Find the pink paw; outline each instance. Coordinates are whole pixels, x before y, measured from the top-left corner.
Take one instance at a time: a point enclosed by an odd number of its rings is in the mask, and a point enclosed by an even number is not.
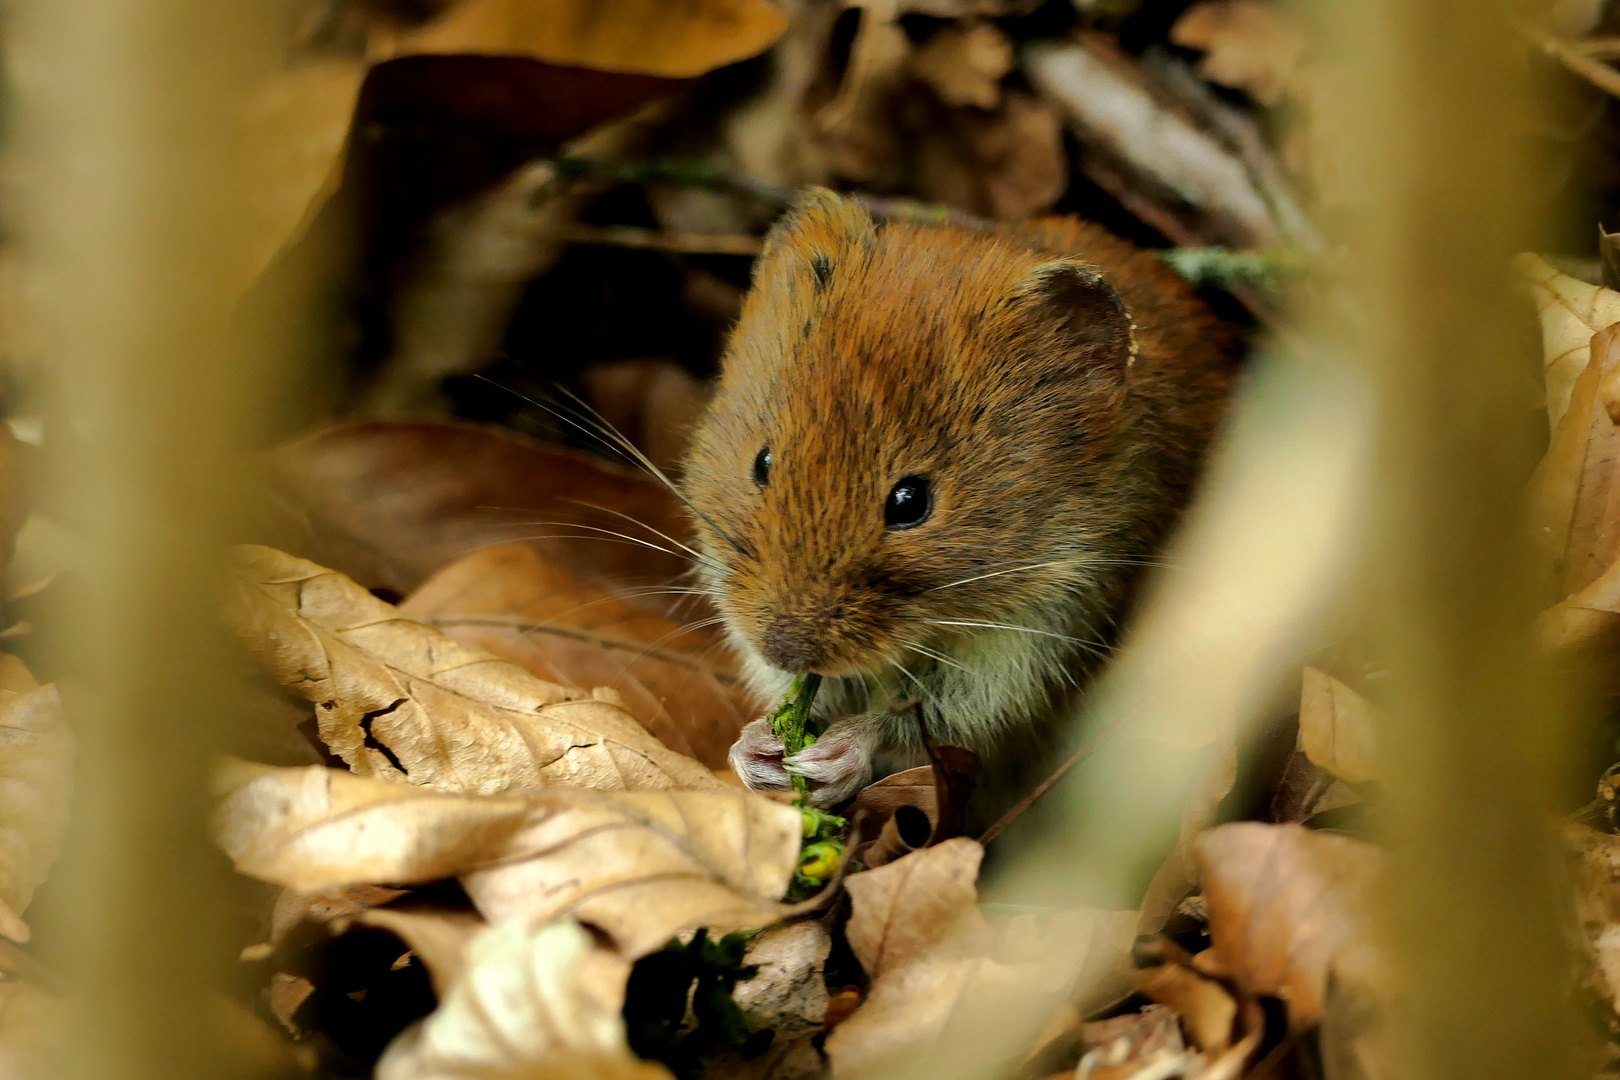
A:
[[[783,764],[783,741],[775,735],[768,721],[762,717],[746,725],[729,751],[728,760],[731,770],[752,790],[791,791],[791,779]]]
[[[869,782],[871,774],[870,756],[864,744],[848,735],[833,731],[823,736],[820,740],[787,761],[792,770],[810,780],[814,786],[810,795],[811,802],[820,807],[833,806],[851,797]]]

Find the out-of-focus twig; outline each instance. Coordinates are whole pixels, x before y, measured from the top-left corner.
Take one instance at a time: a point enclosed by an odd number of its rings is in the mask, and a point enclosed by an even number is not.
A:
[[[627,226],[597,226],[570,222],[546,229],[544,235],[550,239],[568,243],[656,250],[690,254],[721,254],[745,256],[758,255],[762,247],[762,238],[745,234],[664,231]]]
[[[1558,61],[1569,71],[1609,94],[1620,97],[1620,72],[1594,57],[1599,53],[1589,52],[1583,43],[1574,43],[1557,38],[1526,23],[1519,23],[1518,28],[1520,33],[1545,53]]]

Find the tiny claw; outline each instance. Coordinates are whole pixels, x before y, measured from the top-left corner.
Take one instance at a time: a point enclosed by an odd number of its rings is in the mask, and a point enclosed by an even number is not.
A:
[[[760,718],[745,726],[728,754],[728,761],[733,772],[752,790],[788,791],[792,789],[792,781],[783,763],[784,746],[781,739],[775,735],[768,720]]]
[[[834,732],[823,735],[820,741],[787,760],[786,764],[796,773],[819,785],[810,794],[810,802],[819,807],[833,806],[852,796],[869,782],[871,771],[870,757],[864,746],[856,739]]]

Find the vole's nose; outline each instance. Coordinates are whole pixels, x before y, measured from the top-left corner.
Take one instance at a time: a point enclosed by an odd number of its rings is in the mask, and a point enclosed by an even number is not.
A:
[[[817,663],[823,659],[824,628],[817,628],[815,621],[778,614],[773,620],[763,635],[760,650],[765,659],[780,670],[795,674],[801,674],[811,671]]]

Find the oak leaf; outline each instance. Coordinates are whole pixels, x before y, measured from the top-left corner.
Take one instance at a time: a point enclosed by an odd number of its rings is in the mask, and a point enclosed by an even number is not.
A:
[[[1195,845],[1202,876],[1215,962],[1251,994],[1281,997],[1286,1002],[1291,1028],[1303,1029],[1321,1018],[1329,972],[1369,977],[1377,962],[1366,917],[1381,860],[1378,850],[1365,843],[1299,826],[1243,822],[1220,826],[1205,833]]]
[[[696,758],[711,768],[726,768],[728,751],[744,724],[760,712],[760,705],[740,682],[717,637],[634,605],[635,592],[627,600],[550,562],[525,543],[481,548],[442,570],[401,603],[400,612],[428,624],[460,642],[487,650],[551,682],[580,687],[607,686],[618,692],[628,708],[667,748]],[[700,602],[689,612],[700,621],[713,610]]]
[[[728,930],[769,925],[796,910],[780,903],[796,867],[802,823],[798,810],[735,787],[719,792],[613,792],[556,787],[524,794],[477,796],[414,787],[322,768],[268,769],[236,765],[222,772],[214,835],[242,873],[306,892],[354,882],[413,884],[457,877],[481,913],[492,922],[519,921],[532,925],[567,915],[601,928],[632,958],[657,949],[680,931],[702,926]]]
[[[404,1031],[385,1051],[375,1070],[380,1080],[671,1080],[664,1066],[635,1058],[627,1046],[621,1008],[630,965],[622,957],[594,945],[588,932],[573,922],[559,922],[535,928],[513,925],[489,927],[468,945],[467,968],[456,978],[435,1013]]]
[[[60,696],[55,684],[40,686],[19,658],[0,653],[0,934],[20,943],[29,940],[30,930],[21,917],[59,852],[68,817],[75,743],[64,718]]]
[[[723,784],[699,763],[667,749],[621,707],[541,680],[520,667],[454,641],[431,628],[408,619],[345,576],[269,548],[244,547],[227,608],[231,624],[280,681],[315,704],[320,737],[355,772],[449,790],[486,793],[543,785],[575,785],[608,790],[719,789]]]

